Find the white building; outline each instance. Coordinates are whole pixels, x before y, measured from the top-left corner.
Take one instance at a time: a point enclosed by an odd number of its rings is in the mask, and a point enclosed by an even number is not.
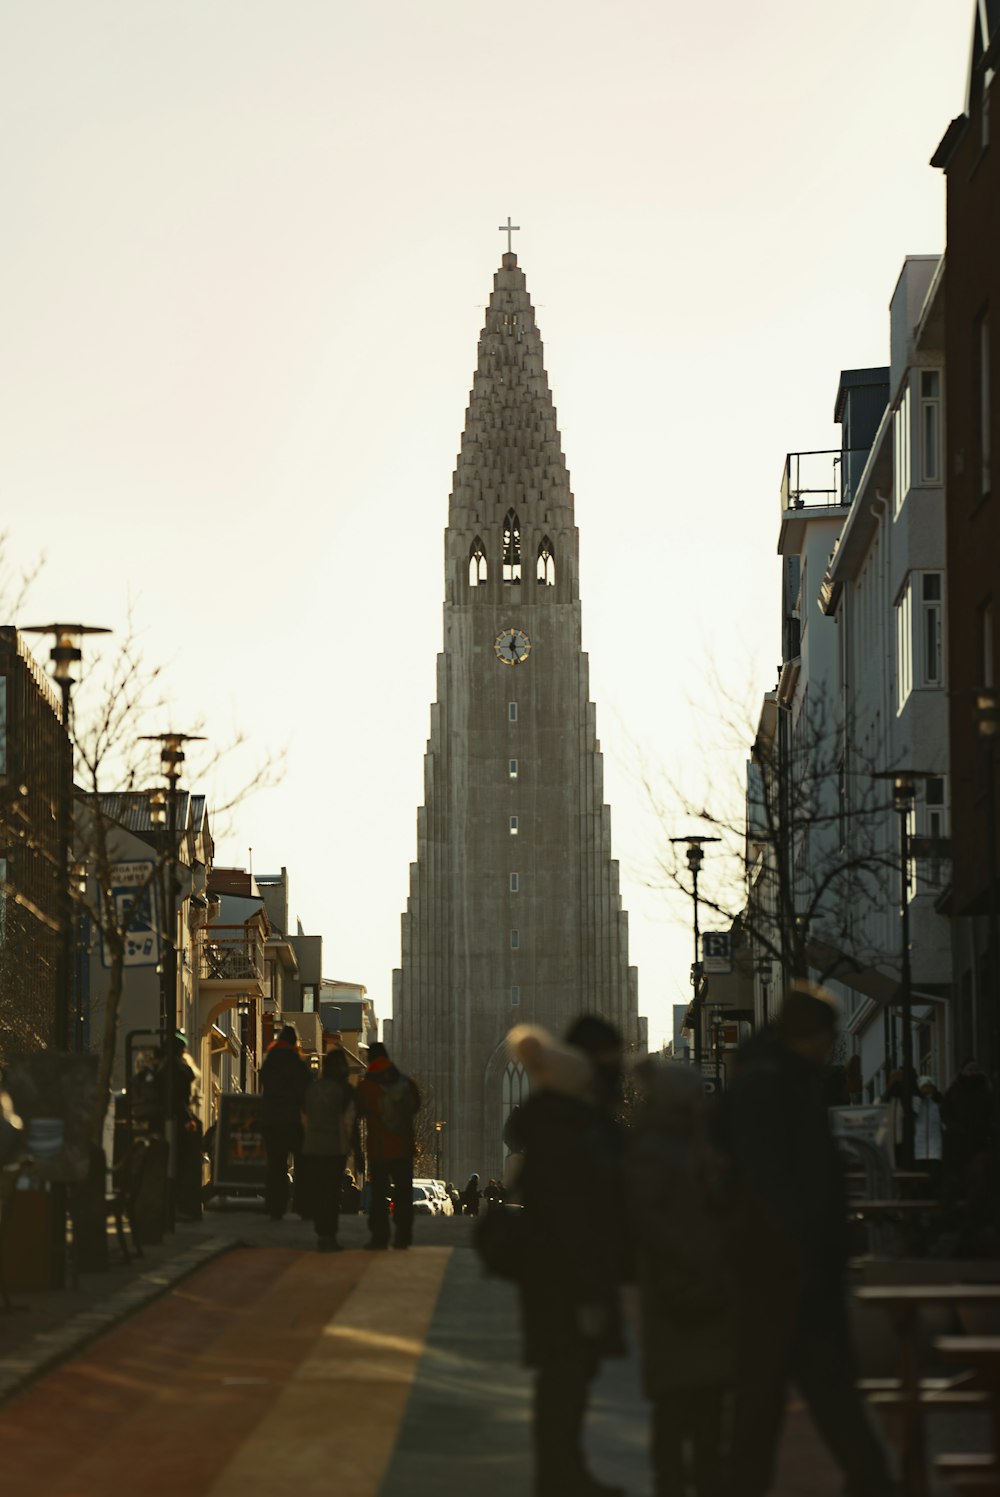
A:
[[[948,724],[944,638],[945,546],[943,438],[943,262],[936,256],[907,257],[891,300],[889,399],[823,583],[821,600],[826,619],[836,625],[841,720],[852,726],[846,738],[843,781],[844,845],[849,855],[870,827],[871,769],[918,771],[916,804],[906,827],[919,855],[910,860],[908,883],[915,1064],[942,1079],[950,1072],[946,1021],[950,979],[950,925],[934,906],[949,880],[941,842],[947,830]],[[901,1034],[896,1000],[901,971],[899,816],[889,808],[874,833],[887,861],[889,899],[857,905],[850,934],[855,948],[883,954],[852,979],[848,1029],[856,1043],[868,1096],[880,1092],[893,1059],[901,1060]],[[893,787],[885,782],[881,805],[891,807]]]

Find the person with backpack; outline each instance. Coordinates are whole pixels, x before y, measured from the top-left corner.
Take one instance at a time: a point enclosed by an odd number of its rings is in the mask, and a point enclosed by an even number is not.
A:
[[[393,1064],[383,1043],[375,1041],[368,1049],[368,1071],[357,1087],[358,1114],[366,1123],[367,1174],[370,1185],[369,1221],[370,1241],[365,1245],[367,1250],[385,1250],[389,1247],[390,1227],[388,1196],[392,1190],[395,1249],[404,1250],[411,1246],[413,1221],[412,1193],[414,1146],[414,1120],[422,1102],[416,1084]]]

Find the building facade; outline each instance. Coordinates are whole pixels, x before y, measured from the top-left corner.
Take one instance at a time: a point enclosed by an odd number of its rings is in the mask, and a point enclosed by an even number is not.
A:
[[[446,1132],[446,1175],[500,1173],[505,1116],[522,1097],[526,1079],[506,1056],[505,1037],[513,1023],[533,1020],[559,1033],[582,1011],[600,1012],[619,1026],[629,1047],[645,1047],[644,1027],[638,1016],[636,971],[628,962],[628,928],[610,843],[610,814],[603,797],[602,762],[581,637],[578,544],[573,502],[532,305],[515,254],[507,252],[494,279],[450,502],[445,544],[444,650],[438,657],[438,689],[425,761],[425,801],[418,813],[418,851],[402,926],[402,965],[394,975],[393,1016],[386,1035],[401,1064],[418,1078]]]
[[[947,907],[955,922],[956,1041],[959,1060],[974,1055],[997,1076],[1000,1064],[1000,945],[998,934],[997,840],[1000,835],[996,727],[1000,604],[1000,505],[997,476],[1000,447],[1000,191],[1000,89],[996,80],[1000,54],[1000,4],[995,0],[976,0],[965,109],[950,125],[931,163],[947,173],[947,246],[944,278],[946,367],[947,565],[954,582],[947,599],[953,882]]]

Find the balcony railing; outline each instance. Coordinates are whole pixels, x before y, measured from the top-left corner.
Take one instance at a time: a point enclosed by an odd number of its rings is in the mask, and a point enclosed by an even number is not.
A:
[[[200,980],[231,983],[243,981],[254,984],[262,983],[264,968],[264,947],[259,931],[242,926],[213,925],[202,930],[198,961]]]
[[[869,448],[798,452],[787,454],[781,484],[782,511],[847,506],[867,461]]]

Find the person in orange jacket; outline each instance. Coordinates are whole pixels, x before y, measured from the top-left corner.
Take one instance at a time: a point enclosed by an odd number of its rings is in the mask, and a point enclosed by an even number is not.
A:
[[[414,1120],[421,1104],[420,1094],[415,1082],[394,1066],[383,1043],[375,1042],[369,1047],[367,1072],[357,1087],[358,1114],[366,1123],[366,1152],[370,1193],[368,1250],[385,1250],[389,1247],[390,1225],[388,1199],[391,1188],[395,1228],[394,1247],[398,1250],[408,1249],[412,1240],[413,1216],[412,1190],[414,1146]]]

